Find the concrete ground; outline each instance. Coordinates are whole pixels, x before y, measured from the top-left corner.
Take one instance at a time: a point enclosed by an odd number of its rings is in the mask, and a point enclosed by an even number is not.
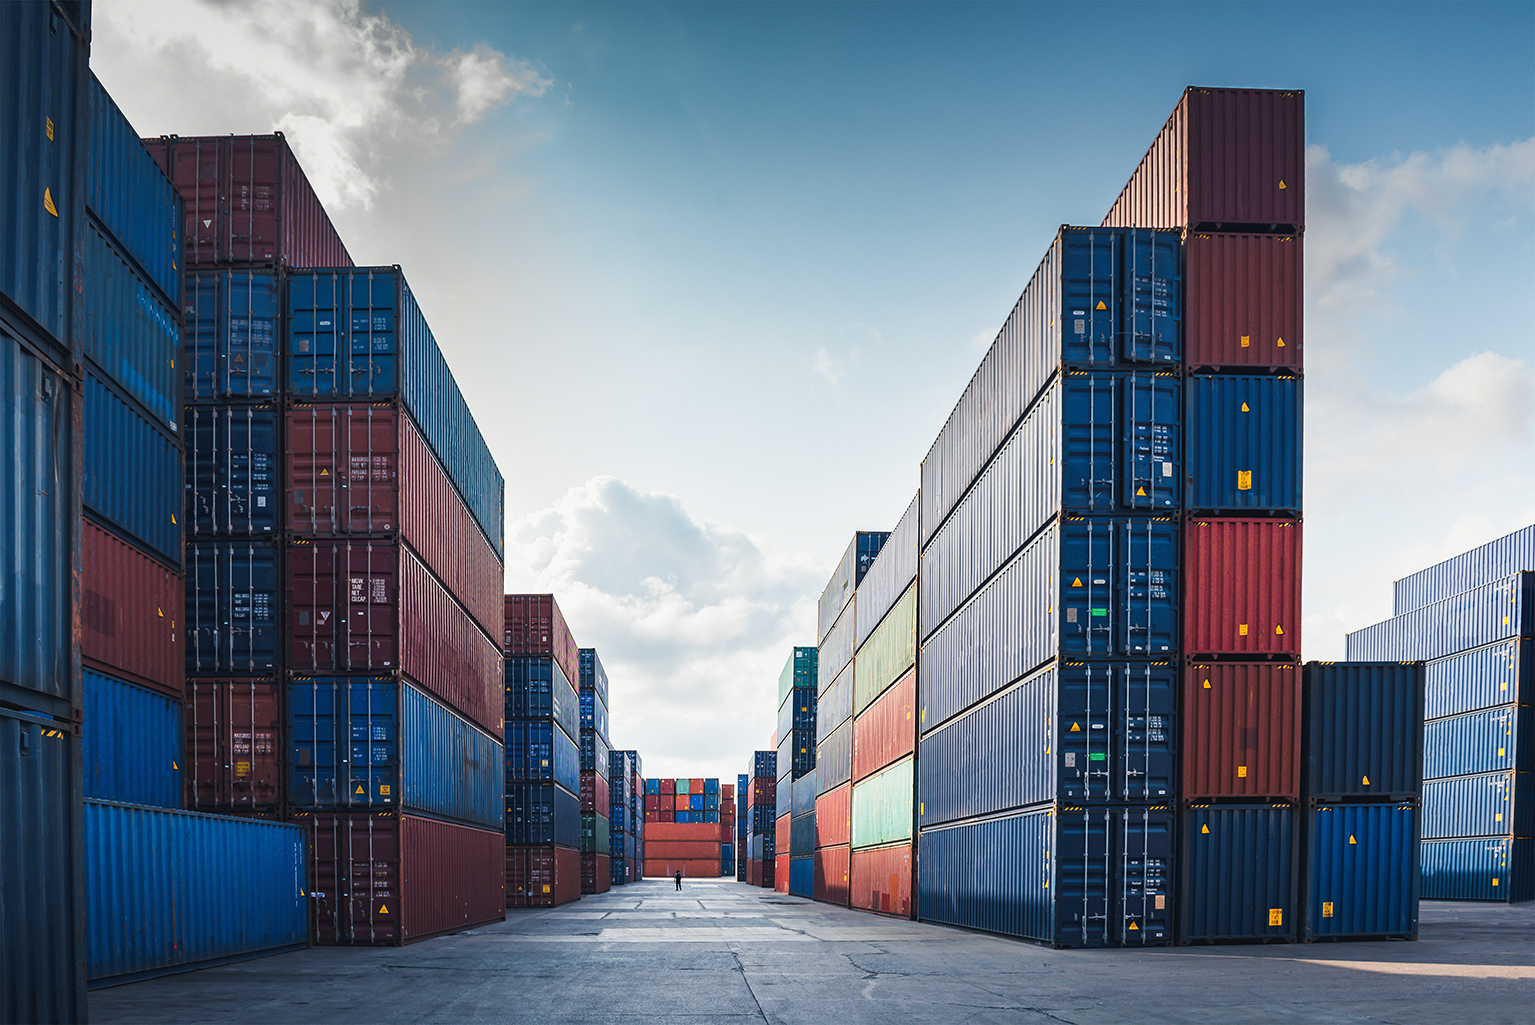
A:
[[[680,895],[664,880],[638,883],[552,910],[510,912],[506,922],[400,948],[316,948],[95,991],[89,1005],[94,1024],[154,1022],[354,1023],[431,1022],[644,1023],[759,1022],[845,1025],[907,1023],[1044,1023],[1205,1022],[1234,1025],[1256,1022],[1355,1023],[1529,1023],[1535,1020],[1535,905],[1423,904],[1420,941],[1069,951],[830,907],[729,881],[688,881]]]

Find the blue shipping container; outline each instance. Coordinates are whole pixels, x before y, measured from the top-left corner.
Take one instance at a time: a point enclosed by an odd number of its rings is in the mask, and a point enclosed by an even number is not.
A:
[[[551,717],[572,741],[579,741],[580,702],[576,689],[567,678],[555,659],[549,656],[510,656],[505,659],[505,718],[528,718]]]
[[[507,845],[556,845],[578,850],[581,837],[581,815],[578,796],[557,785],[534,783],[513,783],[506,786],[505,832]]]
[[[1496,772],[1424,782],[1422,796],[1423,821],[1422,834],[1424,839],[1452,839],[1487,836],[1535,837],[1535,773]]]
[[[1394,615],[1400,615],[1483,585],[1507,578],[1518,572],[1535,571],[1535,525],[1531,525],[1471,550],[1397,580],[1394,585]]]
[[[1187,808],[1183,815],[1181,941],[1188,942],[1207,940],[1292,940],[1296,934],[1297,890],[1297,828],[1295,808],[1288,805],[1198,805]]]
[[[175,568],[182,565],[182,533],[181,529],[183,456],[180,444],[159,430],[94,373],[86,373],[85,388],[82,501],[85,507]]]
[[[580,792],[580,767],[575,744],[549,719],[535,720],[507,720],[504,726],[506,738],[506,760],[503,774],[507,782],[526,782],[553,781],[573,792]]]
[[[96,801],[85,802],[89,977],[94,983],[114,985],[137,978],[194,968],[203,963],[249,957],[308,946],[307,842],[300,826]]]
[[[182,329],[180,312],[153,290],[93,222],[85,230],[85,276],[84,313],[79,345],[94,365],[146,409],[158,427],[173,434],[178,433],[182,401],[181,376]]]
[[[1431,720],[1468,711],[1505,705],[1535,703],[1535,690],[1531,686],[1531,639],[1508,640],[1429,662],[1425,666],[1426,718]]]
[[[202,270],[189,274],[186,285],[184,340],[185,392],[186,401],[271,397],[279,393],[279,279],[274,273]]]
[[[813,812],[818,791],[817,778],[818,774],[814,769],[805,775],[794,780],[790,783],[791,795],[791,814],[798,816]]]
[[[605,703],[591,690],[583,690],[578,694],[580,711],[579,718],[579,728],[583,730],[594,730],[604,741],[609,735],[609,714]]]
[[[788,892],[793,895],[809,898],[814,898],[814,874],[815,860],[813,856],[792,858],[789,863],[789,871]]]
[[[579,648],[579,690],[584,691],[595,691],[605,706],[609,699],[609,690],[608,677],[594,648]]]
[[[1302,384],[1299,379],[1280,376],[1194,375],[1186,380],[1188,487],[1184,505],[1190,510],[1242,514],[1258,511],[1301,511],[1302,434]]]
[[[363,401],[400,396],[497,554],[503,555],[503,478],[399,266],[291,272],[288,285],[288,387],[293,395],[324,400]]]
[[[1396,660],[1429,661],[1512,638],[1523,638],[1535,634],[1535,615],[1531,615],[1535,597],[1535,573],[1524,572],[1476,588],[1346,635],[1346,658],[1351,661]]]
[[[598,772],[612,781],[609,768],[612,753],[609,749],[604,738],[598,736],[594,731],[582,730],[580,749],[580,770]]]
[[[87,668],[83,671],[84,717],[81,733],[84,791],[86,798],[157,807],[178,808],[182,806],[183,717],[181,703],[156,692]]]
[[[861,597],[855,608],[855,650],[861,647],[916,577],[918,560],[918,530],[919,498],[914,498],[883,545],[863,580],[858,586]]]
[[[1477,838],[1425,841],[1421,845],[1422,899],[1520,902],[1535,899],[1535,839]]]
[[[1419,867],[1418,810],[1410,803],[1320,805],[1309,810],[1302,902],[1306,917],[1301,929],[1302,940],[1377,937],[1417,938],[1418,931]]]
[[[280,472],[283,455],[279,441],[279,416],[273,407],[188,405],[184,409],[184,426],[186,497],[185,522],[188,530],[199,534],[242,535],[277,537],[281,522]]]
[[[1500,708],[1486,709],[1432,721],[1425,725],[1423,770],[1425,779],[1431,779],[1512,770],[1535,772],[1535,750],[1532,746],[1532,732],[1535,728],[1535,710],[1511,705]]]
[[[186,549],[186,599],[187,673],[194,675],[263,676],[272,674],[277,665],[282,618],[278,547],[252,542],[193,542]]]
[[[753,757],[753,778],[776,779],[776,751],[755,751]]]
[[[1424,752],[1424,667],[1418,663],[1378,662],[1308,662],[1303,668],[1303,793],[1308,799],[1333,802],[1351,798],[1416,799],[1421,789]]]

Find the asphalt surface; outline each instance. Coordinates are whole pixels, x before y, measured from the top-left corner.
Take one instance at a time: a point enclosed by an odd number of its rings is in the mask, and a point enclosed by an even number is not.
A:
[[[1202,1022],[1237,1025],[1253,1022],[1358,1023],[1520,1023],[1535,1022],[1535,907],[1424,902],[1420,941],[1053,951],[1028,943],[835,908],[730,881],[688,881],[679,895],[669,879],[633,884],[556,909],[509,912],[508,921],[400,948],[315,948],[93,991],[89,1015],[94,1023],[334,1023],[450,1022],[641,1023],[761,1022],[848,1025],[906,1023],[1047,1023]]]

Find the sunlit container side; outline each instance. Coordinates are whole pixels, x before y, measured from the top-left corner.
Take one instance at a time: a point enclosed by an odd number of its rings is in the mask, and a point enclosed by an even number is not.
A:
[[[1303,250],[1301,236],[1192,233],[1184,237],[1185,363],[1191,369],[1243,370],[1261,368],[1301,371],[1303,363]]]
[[[854,722],[853,759],[853,777],[856,782],[902,757],[913,753],[916,736],[916,678],[914,670],[909,670],[866,709]]]
[[[182,195],[185,218],[185,264],[190,267],[235,264],[294,266],[351,266],[352,260],[282,133],[260,136],[166,137],[145,139],[143,143]]]
[[[850,843],[851,813],[851,786],[845,783],[835,789],[818,795],[815,805],[815,844],[816,848],[839,846],[846,846]]]
[[[1294,806],[1287,804],[1257,804],[1225,805],[1194,804],[1183,811],[1180,859],[1182,870],[1180,942],[1247,940],[1294,940],[1297,923],[1297,844],[1299,827]]]
[[[186,405],[183,409],[183,440],[186,448],[185,459],[186,502],[184,523],[188,532],[205,536],[230,536],[275,537],[281,528],[279,475],[281,467],[280,417],[274,406]]]
[[[914,497],[895,527],[880,547],[879,553],[858,586],[861,599],[855,609],[855,625],[854,647],[859,649],[916,577],[918,557],[918,532],[919,498]]]
[[[1301,799],[1302,688],[1300,667],[1291,663],[1220,663],[1190,664],[1184,672],[1181,743],[1182,782],[1181,797],[1192,800],[1284,798],[1295,802]]]
[[[853,642],[856,617],[856,596],[819,643],[817,659],[817,677],[818,689],[824,691],[852,661],[854,654]]]
[[[1227,375],[1193,375],[1186,379],[1187,471],[1186,508],[1209,513],[1300,512],[1301,506],[1302,454],[1302,382],[1293,376]]]
[[[505,848],[505,902],[507,908],[550,907],[580,899],[580,854],[577,850],[551,846],[513,847]]]
[[[1394,584],[1394,615],[1400,615],[1525,571],[1535,571],[1535,525],[1531,525],[1397,580]]]
[[[186,546],[186,671],[188,675],[268,676],[278,670],[283,601],[280,565],[281,549],[267,542],[192,542]]]
[[[1188,228],[1205,231],[1298,233],[1305,223],[1305,112],[1303,91],[1191,87],[1187,89],[1103,222],[1106,226]]]
[[[1512,638],[1535,636],[1535,572],[1522,572],[1504,579],[1477,587],[1351,633],[1345,634],[1345,657],[1352,661],[1395,660],[1429,661]]]
[[[831,629],[843,613],[855,590],[874,563],[883,545],[889,536],[889,532],[857,531],[834,571],[818,602],[818,643],[823,643]]]
[[[552,594],[510,594],[503,597],[503,650],[507,656],[527,655],[553,657],[558,664],[568,688],[573,691],[577,688],[579,679],[579,649],[560,609]],[[575,726],[571,724],[569,731],[574,736]]]
[[[854,669],[854,714],[861,714],[882,694],[914,666],[916,657],[916,631],[917,589],[914,583],[871,635],[858,653]]]
[[[609,702],[609,684],[608,677],[594,648],[578,648],[579,673],[578,686],[581,691],[594,691],[605,707]]]
[[[579,850],[581,821],[578,796],[556,784],[509,782],[505,784],[505,837],[507,845],[552,845]]]
[[[193,269],[186,275],[183,340],[184,395],[187,402],[273,397],[281,391],[279,276],[276,272]]]
[[[1204,519],[1191,517],[1185,525],[1184,576],[1187,599],[1184,605],[1184,652],[1189,655],[1238,655],[1272,657],[1295,662],[1301,652],[1301,522],[1287,519]]]
[[[795,816],[813,814],[818,791],[817,772],[813,769],[801,777],[794,779],[790,785],[791,792],[790,813]]]
[[[854,785],[851,798],[851,843],[854,849],[911,839],[913,823],[912,804],[915,791],[914,760],[907,758]]]
[[[775,855],[773,879],[775,890],[788,895],[789,889],[790,856],[781,850]]]
[[[1507,706],[1466,713],[1427,722],[1424,727],[1423,754],[1423,777],[1429,779],[1520,769],[1535,773],[1535,711],[1517,706]]]
[[[792,650],[780,674],[777,698],[780,707],[788,700],[791,690],[795,688],[809,689],[814,691],[817,685],[817,648],[796,646]]]
[[[1459,713],[1511,704],[1535,704],[1535,687],[1531,683],[1532,647],[1535,643],[1527,638],[1502,641],[1425,663],[1425,718],[1430,720]]]
[[[81,740],[75,728],[49,716],[0,706],[0,780],[4,781],[6,799],[0,802],[0,880],[0,934],[8,939],[0,947],[0,1019],[8,1022],[85,1021],[86,949],[84,875],[85,846],[81,806]],[[15,15],[0,8],[0,18]]]
[[[505,756],[504,777],[507,782],[554,782],[570,792],[580,795],[581,775],[576,744],[549,718],[534,720],[508,719],[505,726]]]
[[[182,804],[182,709],[179,700],[86,668],[83,674],[84,715],[80,738],[83,767],[83,793],[86,798],[157,807],[180,808]]]
[[[550,718],[574,743],[579,737],[579,696],[556,660],[546,656],[511,655],[504,659],[504,718]]]
[[[185,804],[193,810],[229,814],[276,810],[283,805],[283,780],[286,751],[282,685],[274,680],[209,679],[195,678],[186,681],[185,714],[186,731]],[[357,738],[360,745],[369,742],[366,736]]]
[[[291,273],[288,282],[287,387],[292,398],[326,402],[369,402],[397,397],[414,418],[427,445],[433,451],[498,557],[503,556],[504,481],[454,376],[399,267],[315,270]],[[573,651],[566,671],[573,677],[578,673]]]
[[[1305,860],[1301,875],[1303,891],[1300,905],[1305,915],[1299,933],[1301,940],[1384,938],[1417,939],[1420,868],[1417,807],[1410,803],[1320,805],[1309,808],[1304,842]]]
[[[1327,802],[1371,797],[1382,800],[1416,800],[1421,788],[1424,753],[1424,669],[1417,663],[1348,663],[1308,662],[1303,669],[1305,792],[1309,799]]]
[[[850,907],[903,918],[912,918],[913,859],[914,845],[909,841],[901,844],[851,851],[848,890]]]
[[[854,689],[854,665],[849,664],[831,685],[823,689],[817,699],[816,738],[818,745],[852,716]]]
[[[844,907],[848,906],[850,878],[850,849],[845,845],[817,850],[813,860],[813,898],[818,901]]]
[[[81,527],[81,564],[80,653],[84,664],[179,699],[182,690],[184,647],[181,614],[185,600],[184,577],[88,519]]]
[[[818,793],[824,794],[851,780],[852,768],[852,745],[854,722],[847,721],[817,744],[817,771],[816,776]]]
[[[1422,797],[1423,818],[1422,835],[1424,839],[1447,839],[1492,836],[1535,837],[1535,774],[1524,772],[1497,772],[1427,781],[1423,784]]]
[[[85,508],[171,566],[180,568],[183,558],[181,525],[183,458],[180,442],[155,427],[111,387],[92,373],[85,374],[82,500]]]
[[[81,349],[94,366],[141,406],[160,430],[178,433],[182,399],[182,317],[178,308],[152,289],[93,221],[84,232],[85,261],[84,314],[79,336]]]
[[[1482,900],[1514,903],[1535,899],[1535,839],[1477,838],[1425,841],[1421,845],[1422,898],[1438,900]]]

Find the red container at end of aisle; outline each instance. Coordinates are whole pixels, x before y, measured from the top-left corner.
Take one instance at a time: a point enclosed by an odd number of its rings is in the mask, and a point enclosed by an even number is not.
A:
[[[848,783],[819,796],[815,802],[816,842],[817,849],[850,844],[850,806],[852,785]]]
[[[1301,781],[1301,708],[1302,674],[1297,664],[1219,662],[1189,665],[1185,670],[1181,735],[1182,769],[1180,790],[1184,798],[1194,800],[1229,798],[1300,800]]]
[[[849,847],[844,845],[820,849],[815,852],[815,869],[814,898],[819,901],[847,907],[849,899],[850,873]]]
[[[1301,522],[1293,519],[1219,518],[1189,518],[1185,527],[1184,651],[1189,655],[1266,655],[1296,661],[1301,649]]]
[[[646,855],[651,860],[689,861],[713,859],[719,860],[721,856],[721,845],[717,840],[687,841],[649,839],[646,845]]]
[[[593,854],[582,854],[581,869],[581,891],[583,895],[609,892],[612,886],[611,871],[611,855]]]
[[[81,541],[81,573],[80,638],[81,656],[88,665],[180,700],[185,673],[185,639],[179,625],[185,614],[185,578],[91,520],[84,520]]]
[[[645,840],[649,845],[659,841],[705,841],[717,844],[721,842],[720,823],[678,823],[665,821],[648,827],[645,831]]]
[[[575,849],[550,846],[504,847],[504,870],[505,904],[506,908],[550,907],[580,899],[581,891],[581,853]]]
[[[643,863],[645,876],[653,878],[674,879],[677,872],[681,871],[684,880],[692,878],[720,878],[720,859],[716,857],[712,859],[682,859],[672,860],[666,859],[646,858]]]
[[[282,685],[274,680],[190,679],[185,682],[185,767],[186,807],[191,810],[227,814],[255,809],[277,809],[282,803],[286,741]]]
[[[865,849],[853,851],[850,860],[849,903],[850,907],[903,917],[910,917],[913,874],[912,846],[908,843],[895,846]]]
[[[778,892],[787,894],[789,889],[790,866],[789,868],[790,857],[788,854],[777,854],[774,859],[774,875],[773,888]]]

